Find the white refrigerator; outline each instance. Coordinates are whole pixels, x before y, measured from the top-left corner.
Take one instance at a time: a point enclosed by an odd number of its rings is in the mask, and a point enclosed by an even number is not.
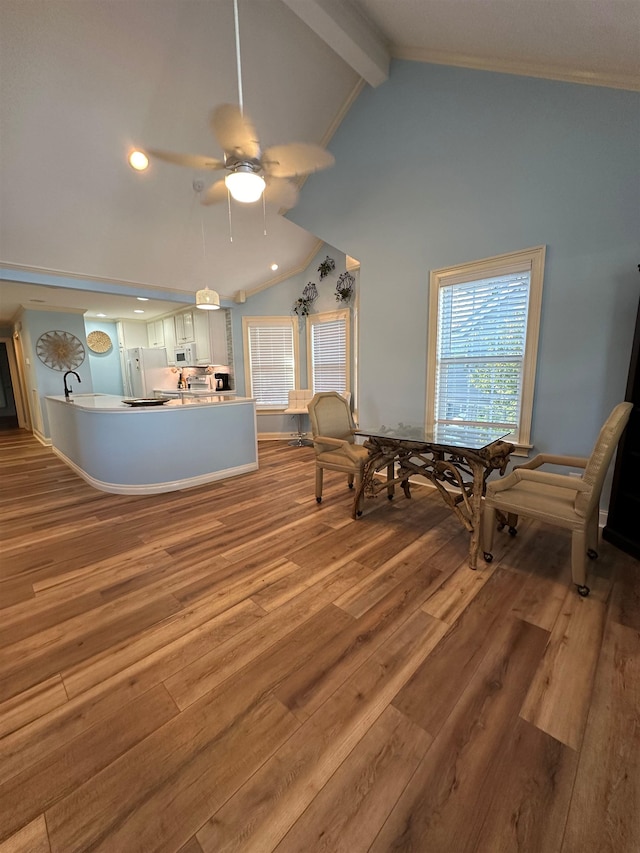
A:
[[[137,347],[127,350],[127,366],[125,380],[125,395],[133,397],[152,397],[154,389],[167,387],[170,371],[167,360],[167,353],[165,348],[153,348]]]

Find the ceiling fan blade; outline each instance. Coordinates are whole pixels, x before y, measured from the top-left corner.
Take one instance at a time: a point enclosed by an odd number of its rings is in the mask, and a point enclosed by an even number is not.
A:
[[[153,157],[173,164],[201,170],[218,170],[226,168],[224,162],[211,157],[200,155],[181,154],[153,149],[147,149],[147,153]]]
[[[325,149],[318,145],[307,143],[292,143],[273,146],[265,150],[263,157],[264,168],[267,173],[275,177],[282,178],[306,175],[333,166],[335,159],[332,154]]]
[[[210,205],[226,201],[228,192],[223,178],[213,184],[201,197],[201,203],[204,205]]]
[[[281,208],[291,209],[297,204],[299,195],[298,188],[289,180],[267,176],[266,179],[266,186],[264,194],[265,202]]]
[[[237,105],[229,104],[223,104],[214,109],[211,115],[211,126],[214,134],[226,154],[236,157],[252,159],[260,159],[260,145],[257,132],[253,124],[246,114],[243,114]]]

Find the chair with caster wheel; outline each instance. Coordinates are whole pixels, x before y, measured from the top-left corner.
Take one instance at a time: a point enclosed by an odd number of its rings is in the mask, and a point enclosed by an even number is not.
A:
[[[485,560],[490,563],[496,515],[500,517],[499,530],[507,524],[511,535],[516,534],[519,515],[569,529],[572,535],[571,561],[573,581],[580,595],[587,596],[590,588],[586,586],[587,558],[597,558],[599,504],[603,483],[611,460],[633,407],[631,403],[620,403],[615,407],[602,428],[589,458],[540,454],[515,469],[502,480],[488,483],[484,503],[483,535]],[[584,469],[580,477],[538,470],[544,464]]]
[[[368,451],[361,445],[355,444],[355,426],[348,401],[345,396],[336,392],[320,392],[315,394],[308,407],[316,456],[316,502],[322,503],[323,475],[324,469],[347,473],[349,489],[358,488],[362,480],[364,466],[368,458]],[[357,513],[361,514],[362,502]]]

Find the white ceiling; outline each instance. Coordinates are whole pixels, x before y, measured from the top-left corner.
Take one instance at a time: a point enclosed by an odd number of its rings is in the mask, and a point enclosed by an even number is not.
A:
[[[269,208],[264,221],[261,204],[232,207],[232,243],[227,206],[201,207],[192,188],[194,178],[219,178],[156,161],[145,174],[133,173],[125,159],[133,145],[220,157],[207,123],[210,110],[219,103],[238,101],[232,0],[0,0],[0,264],[21,274],[59,275],[115,283],[115,291],[142,287],[150,296],[176,292],[192,303],[195,291],[206,283],[229,300],[306,266],[318,240]],[[383,83],[392,56],[640,89],[640,0],[281,0],[238,0],[245,109],[256,125],[263,146],[292,141],[327,143],[361,86]],[[29,285],[0,283],[0,319],[9,319],[19,305],[44,297],[46,304],[97,310],[92,298],[71,287],[52,302],[53,289],[31,290]],[[99,295],[107,314],[130,311],[131,298],[118,304],[114,295]],[[281,265],[276,275],[269,270],[272,261]]]

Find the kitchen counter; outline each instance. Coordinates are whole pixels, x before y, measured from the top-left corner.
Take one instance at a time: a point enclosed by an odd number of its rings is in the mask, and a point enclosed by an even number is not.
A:
[[[257,470],[257,443],[255,401],[251,398],[211,394],[174,398],[161,405],[131,406],[126,404],[123,397],[103,394],[76,394],[67,399],[63,396],[50,396],[46,398],[54,452],[91,485],[103,491],[125,494],[150,494],[183,489]]]
[[[162,405],[132,406],[123,401],[127,399],[137,399],[105,394],[72,394],[68,400],[63,396],[49,396],[47,399],[64,403],[87,411],[114,412],[135,412],[166,411],[184,405],[211,406],[223,404],[233,404],[251,402],[251,398],[220,395],[210,392],[177,391],[172,393],[180,394],[180,398],[170,399]]]
[[[216,396],[228,398],[237,396],[235,391],[214,391],[211,389],[193,387],[188,389],[154,389],[152,393],[156,396],[166,396],[170,398],[199,396],[197,397]]]

